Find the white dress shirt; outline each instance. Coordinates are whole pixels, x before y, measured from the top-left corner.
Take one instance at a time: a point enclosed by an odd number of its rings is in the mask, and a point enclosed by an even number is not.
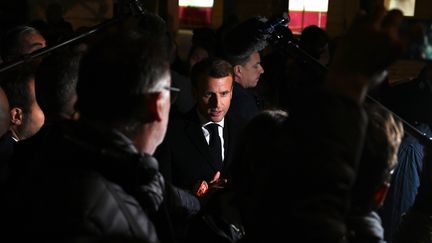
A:
[[[207,144],[209,144],[210,138],[210,132],[204,127],[207,125],[211,123],[219,124],[218,125],[218,134],[220,138],[221,142],[222,152],[221,150],[222,156],[222,162],[224,159],[224,141],[223,134],[224,122],[224,118],[219,122],[215,122],[209,121],[206,119],[197,111],[201,126],[202,131],[205,138],[207,142]]]

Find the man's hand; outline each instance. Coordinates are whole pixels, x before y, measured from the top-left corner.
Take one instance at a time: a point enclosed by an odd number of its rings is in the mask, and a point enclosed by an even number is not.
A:
[[[199,197],[203,197],[207,195],[210,192],[219,189],[223,189],[227,182],[227,180],[225,179],[221,179],[220,176],[220,171],[217,171],[213,178],[210,182],[206,182],[205,180],[201,180],[196,183],[193,190],[194,194]]]
[[[223,189],[227,182],[227,179],[221,179],[220,177],[220,173],[218,170],[214,176],[212,180],[209,184],[209,189]]]

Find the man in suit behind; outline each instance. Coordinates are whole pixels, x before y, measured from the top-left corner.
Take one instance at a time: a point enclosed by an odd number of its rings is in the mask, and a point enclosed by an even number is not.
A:
[[[197,105],[183,116],[171,119],[168,128],[166,138],[155,154],[160,162],[161,173],[175,185],[188,190],[192,189],[202,180],[212,183],[219,181],[228,177],[227,172],[236,138],[242,126],[243,122],[232,117],[226,115],[231,103],[233,84],[232,66],[226,61],[219,59],[206,59],[196,64],[191,71],[192,90]]]

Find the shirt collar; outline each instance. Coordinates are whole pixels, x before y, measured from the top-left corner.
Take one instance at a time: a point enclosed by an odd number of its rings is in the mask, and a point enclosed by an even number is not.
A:
[[[114,136],[113,142],[120,147],[122,147],[123,150],[126,151],[133,153],[139,153],[139,152],[133,143],[128,137],[118,130],[117,129],[113,129],[111,130]]]
[[[201,127],[204,127],[209,124],[213,123],[217,124],[221,127],[224,128],[224,119],[226,118],[224,118],[219,122],[214,122],[207,119],[203,116],[202,116],[198,110],[196,110],[200,123]]]

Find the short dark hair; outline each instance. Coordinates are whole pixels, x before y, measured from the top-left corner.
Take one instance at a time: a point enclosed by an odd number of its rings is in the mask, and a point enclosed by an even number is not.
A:
[[[143,35],[147,36],[151,38],[157,37],[163,46],[163,50],[167,53],[163,55],[168,55],[170,62],[174,61],[176,54],[175,40],[169,31],[166,23],[159,15],[152,13],[147,13],[139,17],[138,23],[136,31]]]
[[[193,88],[197,88],[200,82],[207,77],[220,78],[224,77],[229,76],[233,77],[233,69],[231,64],[226,61],[222,59],[216,58],[208,58],[199,62],[194,65],[191,71],[191,82]]]
[[[8,61],[18,57],[22,55],[23,53],[22,48],[22,39],[24,35],[35,33],[40,34],[38,30],[32,27],[23,25],[21,25],[13,28],[6,32],[1,41],[1,56],[3,60]]]
[[[261,31],[265,24],[265,19],[258,17],[253,17],[241,23],[228,32],[224,40],[224,56],[233,66],[238,65],[242,65],[248,61],[250,57],[253,53],[258,52],[262,50],[266,47],[267,43],[264,36]]]
[[[109,34],[86,53],[81,60],[79,70],[79,77],[77,87],[78,100],[76,106],[81,115],[88,119],[101,120],[108,122],[127,123],[132,122],[142,122],[142,113],[145,108],[144,103],[146,94],[155,93],[162,90],[160,79],[165,75],[169,75],[169,65],[167,55],[164,55],[163,47],[158,37],[152,38],[132,30]]]
[[[78,79],[79,60],[80,56],[67,49],[64,50],[52,53],[52,54],[44,58],[40,65],[39,65],[35,75],[35,84],[36,98],[40,107],[47,116],[50,115],[69,114],[73,113],[73,105],[71,103],[76,94],[76,87]]]
[[[11,70],[2,74],[0,84],[6,94],[9,102],[10,108],[16,107],[21,108],[24,114],[28,114],[31,110],[31,106],[34,101],[34,97],[32,95],[30,91],[29,83],[34,77],[34,70],[26,66],[21,66],[20,68]]]

